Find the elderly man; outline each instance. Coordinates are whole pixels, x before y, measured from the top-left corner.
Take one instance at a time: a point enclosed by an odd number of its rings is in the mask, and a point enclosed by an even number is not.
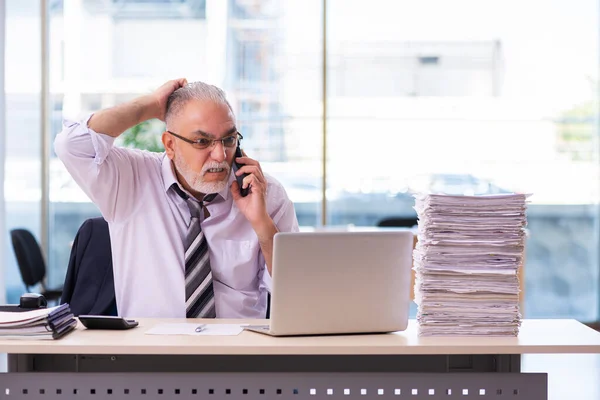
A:
[[[246,156],[236,157],[235,152],[241,138],[232,109],[221,89],[201,82],[188,83],[184,78],[167,82],[151,94],[117,106],[97,112],[80,122],[65,121],[63,131],[56,137],[55,151],[77,183],[98,207],[109,225],[112,246],[116,301],[120,315],[140,317],[176,317],[265,318],[271,273],[273,238],[277,231],[298,231],[298,225],[293,205],[280,183],[263,173],[259,162]],[[114,147],[114,139],[131,127],[152,117],[166,121],[166,130],[162,135],[165,153],[157,153]],[[249,191],[242,197],[236,177],[246,175],[241,186]],[[233,161],[243,165],[238,171],[232,172]]]

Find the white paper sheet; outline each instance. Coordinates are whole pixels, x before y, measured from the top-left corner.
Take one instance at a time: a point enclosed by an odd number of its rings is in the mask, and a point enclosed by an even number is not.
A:
[[[519,307],[519,285],[518,272],[523,263],[526,232],[526,211],[528,194],[509,194],[493,196],[457,196],[428,194],[416,196],[415,208],[419,219],[417,232],[418,241],[413,253],[414,269],[416,273],[415,288],[415,301],[418,307],[419,334],[425,336],[472,335],[514,336],[518,334],[521,318]]]
[[[204,336],[232,336],[239,335],[243,330],[243,325],[237,324],[202,324],[205,328],[201,331],[196,333],[196,329],[201,324],[187,323],[169,323],[165,324],[161,324],[157,325],[145,332],[145,334],[162,335],[181,335]]]
[[[0,312],[0,324],[2,327],[14,325],[20,325],[26,323],[30,321],[36,321],[42,319],[46,317],[53,311],[61,306],[56,306],[47,308],[31,310],[32,311],[10,312]]]

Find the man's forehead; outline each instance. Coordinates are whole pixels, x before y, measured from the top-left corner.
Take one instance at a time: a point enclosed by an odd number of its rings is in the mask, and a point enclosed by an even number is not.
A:
[[[198,136],[213,138],[229,136],[236,133],[237,129],[235,125],[234,124],[231,128],[224,130],[220,132],[209,132],[205,130],[201,129],[197,129],[190,132],[191,135]]]
[[[208,104],[205,102],[196,101],[192,100],[176,112],[171,115],[167,122],[167,129],[181,132],[190,135],[213,137],[220,137],[229,135],[235,133],[237,130],[235,123],[235,117],[229,108],[225,105],[214,103],[209,103],[213,106],[203,107],[201,103]]]

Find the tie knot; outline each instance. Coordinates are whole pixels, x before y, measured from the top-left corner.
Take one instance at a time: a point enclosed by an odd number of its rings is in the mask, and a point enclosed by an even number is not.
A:
[[[212,193],[204,196],[203,201],[204,204],[210,203],[217,195],[217,193]]]
[[[191,197],[187,194],[174,182],[173,187],[177,194],[186,201],[192,218],[196,218],[201,219],[202,214],[202,210],[207,203],[211,202],[215,198],[217,194],[213,193],[205,195],[202,202],[197,201],[195,198]]]

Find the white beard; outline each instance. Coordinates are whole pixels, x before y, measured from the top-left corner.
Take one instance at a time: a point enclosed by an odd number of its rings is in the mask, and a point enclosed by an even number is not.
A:
[[[225,162],[220,163],[214,162],[209,162],[204,165],[202,171],[200,174],[193,172],[189,166],[184,160],[182,156],[175,149],[175,156],[173,159],[174,164],[177,171],[194,191],[205,194],[218,193],[226,188],[230,174],[230,166]],[[226,171],[226,175],[224,179],[220,181],[211,181],[207,182],[203,180],[204,172],[211,168],[224,168]]]

